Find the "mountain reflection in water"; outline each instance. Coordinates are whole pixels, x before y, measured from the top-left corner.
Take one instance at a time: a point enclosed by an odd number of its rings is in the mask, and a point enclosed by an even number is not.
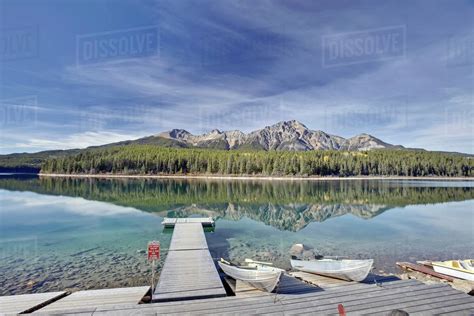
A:
[[[466,182],[460,186],[439,186],[439,182],[422,181],[420,186],[414,186],[412,181],[361,180],[339,181],[269,181],[249,180],[142,179],[52,178],[32,178],[4,177],[0,178],[0,189],[35,192],[40,194],[70,196],[111,203],[116,205],[131,207],[147,212],[155,213],[160,216],[177,217],[186,217],[192,215],[212,216],[218,219],[239,220],[245,217],[286,231],[299,231],[312,222],[322,222],[331,218],[349,214],[365,219],[370,219],[392,208],[410,205],[427,204],[469,200],[474,198],[474,190],[472,183]]]

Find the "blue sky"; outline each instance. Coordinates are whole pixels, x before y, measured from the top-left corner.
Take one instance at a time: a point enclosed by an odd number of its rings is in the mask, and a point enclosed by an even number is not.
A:
[[[151,135],[173,128],[183,128],[194,133],[203,133],[215,128],[223,130],[238,129],[248,132],[282,120],[297,119],[310,128],[345,137],[368,132],[390,143],[412,147],[474,153],[473,119],[474,55],[474,1],[235,1],[69,0],[0,0],[0,74],[1,138],[0,153],[22,152],[83,147]]]

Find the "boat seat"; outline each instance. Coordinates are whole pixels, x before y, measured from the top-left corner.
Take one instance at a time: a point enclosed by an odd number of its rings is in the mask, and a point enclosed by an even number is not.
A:
[[[464,262],[468,267],[469,270],[474,271],[473,261],[471,260],[465,260]]]
[[[291,258],[293,260],[304,260],[306,259],[299,256],[292,255]],[[323,255],[315,255],[314,258],[316,260],[321,260],[325,258]],[[310,259],[312,259],[311,257]],[[308,260],[307,258],[306,260]]]
[[[463,261],[459,261],[460,264],[462,268],[466,270],[473,271],[474,269],[474,268],[467,263]]]

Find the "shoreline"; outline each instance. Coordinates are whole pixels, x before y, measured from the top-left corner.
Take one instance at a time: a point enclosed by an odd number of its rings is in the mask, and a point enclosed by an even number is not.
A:
[[[363,176],[341,177],[286,177],[282,176],[278,177],[272,176],[235,176],[213,175],[131,175],[109,174],[52,174],[38,173],[38,177],[60,177],[83,178],[125,178],[138,179],[142,178],[157,179],[193,179],[216,180],[252,180],[275,181],[339,181],[362,180],[409,180],[454,181],[474,181],[474,177],[446,177],[424,176],[420,177],[406,176]]]

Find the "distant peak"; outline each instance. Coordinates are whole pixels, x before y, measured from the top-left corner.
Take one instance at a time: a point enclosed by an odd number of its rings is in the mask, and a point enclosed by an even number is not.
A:
[[[307,128],[304,124],[296,120],[289,120],[287,121],[281,121],[273,125],[274,126],[287,126],[296,127]],[[270,126],[268,127],[273,127],[271,126]]]
[[[182,129],[173,129],[169,132],[172,133],[184,133],[189,134],[191,133],[186,130]]]
[[[359,134],[353,137],[354,138],[368,138],[372,139],[379,140],[378,138],[370,134],[364,133],[360,133],[362,134]]]
[[[290,121],[285,121],[283,122],[289,125],[297,125],[307,127],[304,124],[297,120],[288,120]]]
[[[172,129],[169,133],[170,136],[173,137],[177,138],[184,135],[189,135],[191,134],[187,131],[183,129]]]

